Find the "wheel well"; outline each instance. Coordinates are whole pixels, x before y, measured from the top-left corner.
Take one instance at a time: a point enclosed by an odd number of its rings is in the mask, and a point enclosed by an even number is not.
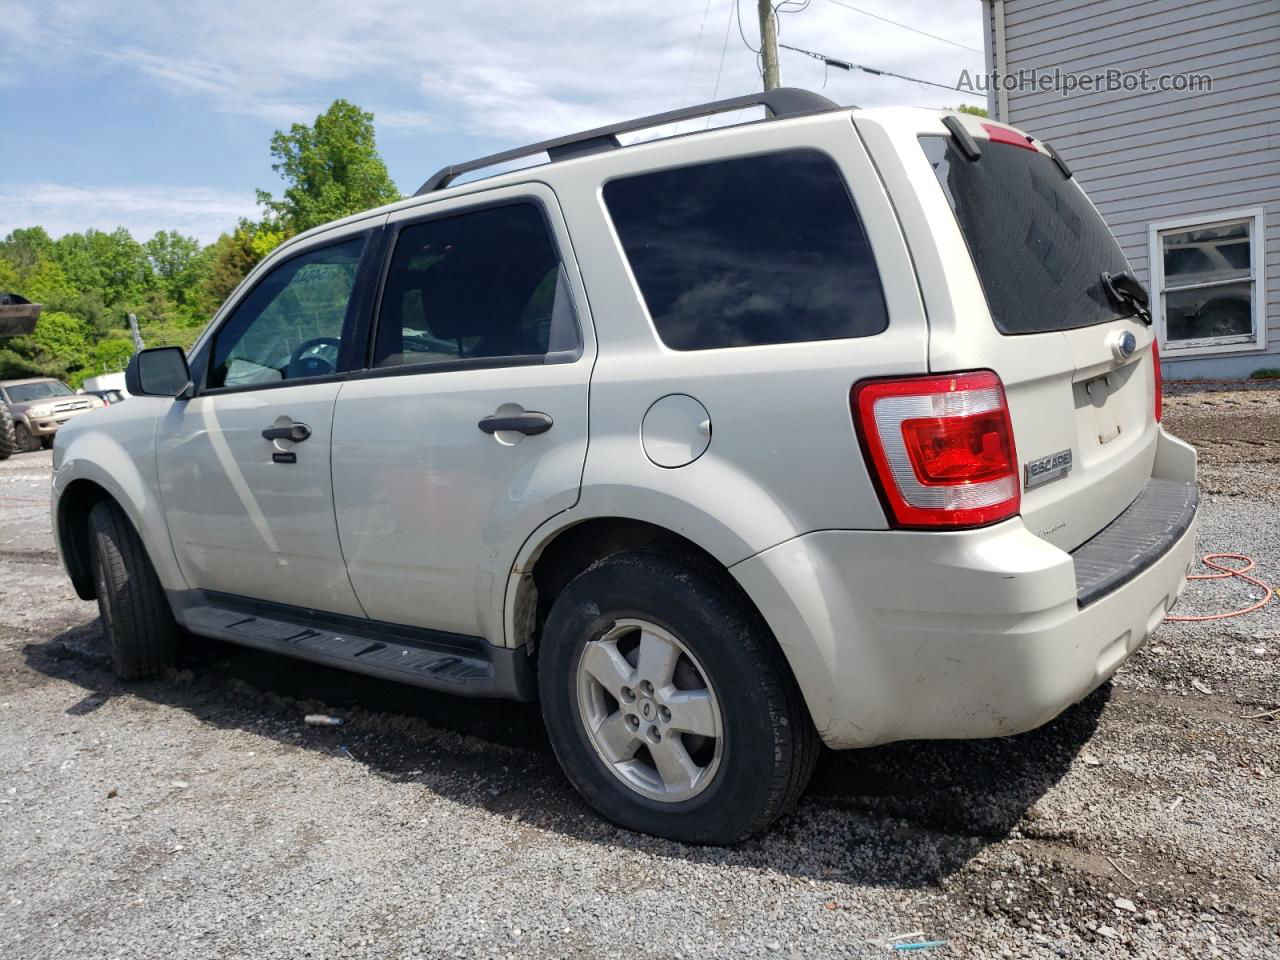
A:
[[[598,561],[617,554],[639,550],[659,550],[676,555],[718,581],[755,608],[733,576],[715,557],[689,539],[656,524],[624,518],[593,518],[563,530],[543,546],[519,583],[515,600],[515,646],[529,645],[531,653],[539,641],[542,626],[556,598],[574,578]]]
[[[59,498],[56,533],[64,562],[77,595],[84,600],[96,599],[96,594],[90,561],[89,513],[96,503],[111,499],[110,494],[102,487],[90,480],[77,480],[70,483]]]

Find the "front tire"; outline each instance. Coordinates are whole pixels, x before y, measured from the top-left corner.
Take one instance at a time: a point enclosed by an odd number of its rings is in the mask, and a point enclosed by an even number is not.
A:
[[[811,776],[819,748],[817,736],[784,658],[756,611],[714,572],[676,557],[635,552],[603,559],[574,579],[555,600],[543,632],[538,673],[542,710],[553,748],[568,778],[588,803],[620,826],[684,842],[729,844],[764,829],[795,804]]]
[[[25,424],[19,423],[14,426],[15,438],[15,447],[20,452],[32,452],[40,449],[40,443],[30,432]]]
[[[93,505],[89,518],[96,592],[104,633],[110,645],[114,672],[123,679],[134,680],[154,676],[177,663],[179,632],[170,606],[140,538],[119,506],[110,500]]]

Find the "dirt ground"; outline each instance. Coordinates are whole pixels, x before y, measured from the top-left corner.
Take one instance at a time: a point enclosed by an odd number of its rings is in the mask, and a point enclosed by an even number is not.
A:
[[[1280,600],[1247,618],[1165,625],[1109,684],[1041,730],[1003,740],[905,744],[826,756],[800,809],[763,836],[729,849],[692,848],[618,830],[578,801],[555,767],[535,707],[463,701],[225,646],[198,644],[181,670],[160,681],[124,685],[111,676],[94,605],[76,600],[54,556],[48,517],[49,454],[35,452],[0,463],[0,957],[450,957],[891,957],[883,939],[912,932],[950,945],[912,955],[932,957],[1280,957],[1280,713],[1280,607]],[[1249,553],[1267,583],[1280,579],[1280,391],[1187,391],[1167,397],[1165,423],[1202,452],[1201,550]],[[1207,612],[1246,604],[1256,589],[1235,581],[1192,584],[1177,613]],[[302,716],[320,709],[345,718],[341,728],[307,728]]]

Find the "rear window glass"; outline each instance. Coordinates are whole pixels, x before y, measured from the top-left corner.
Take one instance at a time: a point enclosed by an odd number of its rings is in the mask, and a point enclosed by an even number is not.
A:
[[[862,337],[879,333],[887,327],[887,313],[880,282],[865,232],[842,176],[829,157],[816,151],[796,150],[683,167],[614,180],[604,186],[604,199],[660,339],[672,349],[690,350]]]
[[[964,158],[947,136],[924,136],[920,141],[962,229],[997,329],[1006,334],[1040,333],[1082,327],[1130,315],[1132,311],[1116,305],[1107,295],[1099,279],[1102,271],[1117,273],[1129,269],[1124,254],[1105,223],[1073,179],[1067,179],[1049,156],[1013,145],[981,141],[982,156],[974,162]]]

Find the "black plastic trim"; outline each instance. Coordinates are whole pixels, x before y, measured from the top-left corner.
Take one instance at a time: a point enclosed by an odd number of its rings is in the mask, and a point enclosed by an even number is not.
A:
[[[536,680],[527,648],[499,648],[482,638],[364,619],[211,591],[191,590],[168,593],[178,621],[194,634],[452,694],[528,701],[536,698]]]
[[[968,160],[975,161],[981,157],[981,149],[976,140],[965,127],[962,121],[957,116],[945,116],[942,121],[947,128],[960,151]]]
[[[1133,502],[1106,527],[1071,553],[1074,562],[1078,605],[1083,608],[1101,599],[1140,574],[1166,554],[1191,526],[1198,508],[1198,490],[1195,482],[1152,478]]]
[[[1073,174],[1066,162],[1050,143],[1045,142],[1041,142],[1041,145],[1049,155],[1065,177],[1071,179]]]

